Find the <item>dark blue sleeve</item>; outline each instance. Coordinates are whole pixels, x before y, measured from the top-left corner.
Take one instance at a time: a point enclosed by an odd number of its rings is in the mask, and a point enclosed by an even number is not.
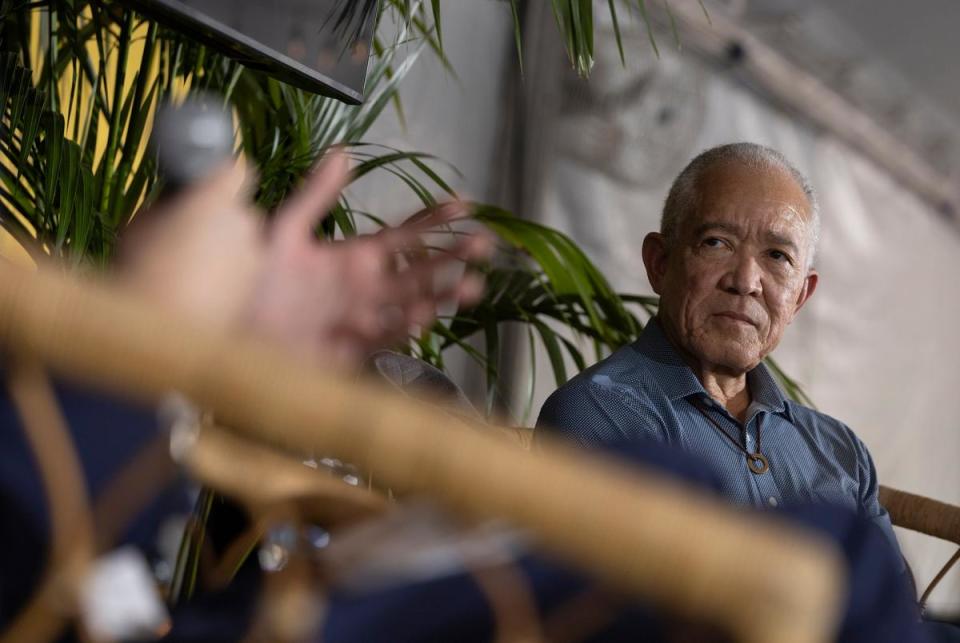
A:
[[[43,568],[46,555],[42,532],[36,527],[29,504],[7,485],[0,485],[0,628],[11,622],[25,604],[27,599],[33,592]]]
[[[6,622],[15,615],[32,593],[46,563],[50,525],[47,500],[34,457],[21,427],[18,415],[0,378],[0,509],[3,513],[0,533],[0,622]],[[159,435],[156,418],[152,409],[124,402],[72,386],[56,385],[56,393],[86,480],[88,495],[94,502],[119,472]],[[175,515],[185,515],[189,510],[186,486],[178,481],[160,491],[128,524],[120,525],[119,544],[137,545],[149,559],[156,558],[158,532],[167,519]]]
[[[902,572],[902,558],[898,549],[892,545],[879,527],[872,521],[861,515],[842,508],[819,505],[785,507],[777,512],[791,522],[824,535],[841,549],[847,568],[847,591],[842,613],[843,617],[835,640],[845,643],[894,643],[901,642],[922,643],[931,640],[925,627],[921,624],[920,615],[909,580]]]
[[[890,517],[887,511],[879,502],[879,487],[877,471],[871,456],[865,444],[850,431],[853,437],[856,448],[859,481],[858,504],[863,515],[877,526],[894,549],[900,554],[899,544],[895,535]],[[901,571],[906,571],[905,562],[901,562]]]

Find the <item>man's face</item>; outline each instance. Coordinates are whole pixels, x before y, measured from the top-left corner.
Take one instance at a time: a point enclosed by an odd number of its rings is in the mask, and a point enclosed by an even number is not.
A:
[[[816,286],[817,274],[807,268],[812,230],[808,199],[789,173],[777,168],[755,169],[734,162],[715,165],[700,177],[698,205],[682,222],[672,243],[658,233],[650,233],[644,243],[644,259],[652,287],[661,297],[659,316],[668,336],[695,366],[703,369],[739,375],[753,368],[778,344],[785,329]]]

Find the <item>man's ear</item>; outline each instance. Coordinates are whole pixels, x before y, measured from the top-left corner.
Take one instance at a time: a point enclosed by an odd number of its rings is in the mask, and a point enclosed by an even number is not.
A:
[[[819,276],[816,270],[811,269],[808,273],[804,281],[804,284],[798,296],[794,313],[794,316],[810,298],[818,285]]]
[[[642,246],[642,256],[649,282],[655,294],[662,295],[661,290],[667,267],[668,250],[666,238],[660,232],[651,232],[645,236]]]

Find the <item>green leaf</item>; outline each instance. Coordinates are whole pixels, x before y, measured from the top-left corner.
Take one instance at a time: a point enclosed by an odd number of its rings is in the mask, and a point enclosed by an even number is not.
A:
[[[64,147],[64,119],[59,113],[50,115],[46,136],[45,155],[45,176],[42,201],[43,205],[43,215],[48,225],[54,226],[56,217],[56,200],[59,183],[59,179],[61,168],[61,153]],[[38,238],[45,240],[38,232]]]
[[[816,408],[812,400],[804,391],[797,382],[786,374],[775,360],[771,357],[767,356],[764,361],[783,388],[788,397],[812,408]]]
[[[517,52],[518,64],[521,77],[523,76],[523,54],[522,41],[521,24],[518,6],[518,0],[510,0],[510,5],[513,22],[514,42]]]
[[[494,320],[489,320],[483,325],[484,330],[486,361],[486,400],[485,409],[486,415],[493,415],[498,397],[499,361],[499,354],[500,348],[498,324]]]
[[[150,200],[147,196],[151,187],[157,183],[157,174],[156,163],[153,158],[143,158],[135,173],[128,188],[124,194],[120,210],[122,223],[126,224],[132,217],[141,198],[148,202]]]
[[[659,58],[660,54],[653,31],[652,24],[649,17],[646,5],[646,0],[637,0],[638,7],[643,21],[645,25],[648,38],[656,57]]]
[[[5,53],[0,56],[0,67],[2,67],[2,75],[0,75],[0,113],[5,113],[7,108],[7,100],[14,84],[14,80],[17,67],[17,63],[15,55],[11,53]],[[11,128],[14,122],[11,119]]]
[[[349,209],[340,203],[337,203],[331,210],[330,215],[331,219],[344,234],[346,236],[355,236],[357,233],[356,225],[351,216]]]
[[[586,369],[587,366],[582,354],[574,344],[562,336],[558,335],[559,340],[561,341],[567,350],[567,352],[573,360],[578,371],[582,371]]]
[[[22,132],[21,139],[21,148],[20,155],[18,159],[18,167],[22,168],[26,163],[28,157],[33,149],[33,145],[39,132],[40,123],[43,112],[44,99],[42,94],[31,90],[24,116],[24,122],[19,124]]]
[[[17,129],[21,127],[21,120],[24,111],[28,105],[34,102],[34,90],[30,85],[29,72],[21,67],[17,66],[11,78],[11,88],[8,94],[11,101],[9,122],[11,129]]]
[[[79,187],[80,149],[76,144],[64,140],[61,144],[63,148],[62,153],[64,159],[63,170],[60,174],[60,184],[59,188],[60,200],[55,243],[58,253],[62,249],[67,238],[74,215],[76,193]]]
[[[525,328],[527,338],[529,371],[529,375],[526,387],[525,402],[523,411],[521,415],[521,424],[526,425],[530,424],[529,420],[532,410],[537,381],[536,376],[537,372],[536,363],[536,343],[534,334],[531,326],[529,325]]]
[[[485,225],[500,237],[517,248],[521,248],[530,254],[531,258],[541,266],[559,293],[570,293],[576,291],[576,286],[571,276],[561,261],[555,250],[547,240],[548,236],[543,234],[544,228],[539,224],[518,218],[499,208],[487,205],[476,205],[473,217]]]
[[[440,189],[453,197],[457,196],[455,192],[439,174],[424,161],[431,160],[438,160],[432,155],[420,152],[405,152],[384,146],[377,146],[391,151],[391,153],[382,155],[365,154],[355,150],[369,147],[371,144],[361,143],[353,146],[355,158],[364,159],[354,168],[352,180],[356,181],[377,169],[385,169],[402,173],[403,178],[413,183],[412,189],[419,195],[427,194],[431,195],[429,200],[430,204],[436,201],[432,196],[432,190],[401,168],[398,164],[405,161],[412,164],[432,181],[435,187]]]
[[[95,180],[88,168],[82,167],[80,173],[81,177],[80,186],[80,200],[74,217],[73,238],[70,247],[75,256],[82,257],[86,251],[98,218],[94,211]]]
[[[675,17],[673,13],[668,0],[663,0],[664,7],[668,15],[672,34],[674,36],[675,44],[679,50],[681,47],[681,43]]]
[[[708,11],[703,1],[704,0],[698,0],[699,5],[708,23],[708,24],[712,26],[712,20]]]
[[[433,15],[433,21],[436,31],[438,44],[441,51],[443,50],[442,34],[442,30],[440,12],[440,4],[439,0],[431,0],[432,11]]]
[[[555,378],[556,384],[559,387],[568,380],[560,342],[556,333],[545,324],[539,321],[533,321],[534,325],[547,352]]]
[[[111,193],[110,203],[108,207],[109,219],[116,223],[125,223],[133,213],[124,206],[130,202],[126,197],[127,182],[133,169],[133,165],[135,157],[142,144],[147,117],[154,102],[158,86],[155,79],[145,98],[141,96],[138,101],[136,95],[130,102],[134,107],[124,138],[124,142],[120,155],[120,161]],[[139,171],[154,167],[150,165],[144,166],[141,158]]]
[[[619,24],[618,16],[615,4],[615,0],[608,0],[608,5],[612,20],[616,42],[620,59],[622,65],[626,65],[621,32]]]

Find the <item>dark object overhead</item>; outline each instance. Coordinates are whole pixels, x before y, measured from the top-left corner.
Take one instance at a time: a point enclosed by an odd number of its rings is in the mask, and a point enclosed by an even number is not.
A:
[[[129,5],[149,16],[245,64],[301,88],[355,104],[363,102],[363,91],[377,13],[377,0],[123,0]]]

